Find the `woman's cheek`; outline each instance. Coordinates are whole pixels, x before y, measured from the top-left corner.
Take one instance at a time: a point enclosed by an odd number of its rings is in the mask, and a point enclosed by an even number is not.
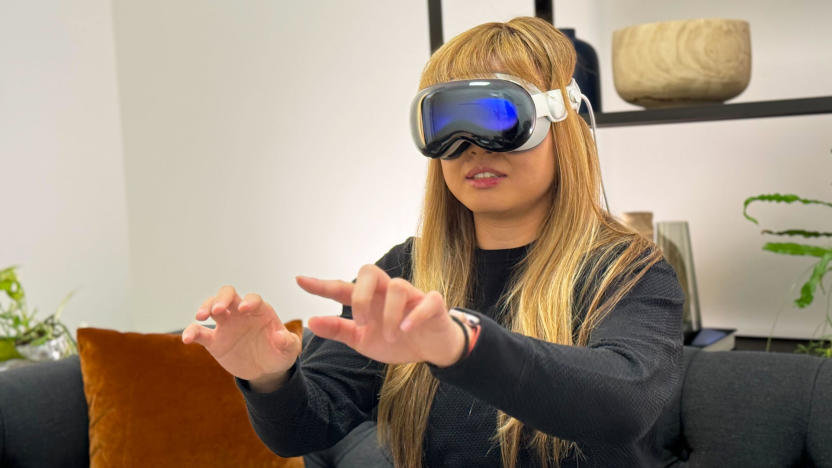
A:
[[[461,184],[460,180],[463,179],[458,170],[455,170],[454,164],[451,162],[442,161],[442,169],[443,177],[447,186],[453,195],[458,199],[461,188]]]

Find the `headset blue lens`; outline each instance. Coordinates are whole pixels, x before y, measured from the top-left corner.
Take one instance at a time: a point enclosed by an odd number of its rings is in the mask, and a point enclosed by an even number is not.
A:
[[[442,102],[436,103],[432,106],[429,124],[425,129],[426,137],[431,138],[441,133],[444,128],[455,120],[463,120],[489,131],[504,132],[509,130],[518,124],[517,108],[510,100],[499,97],[483,97],[470,102]]]

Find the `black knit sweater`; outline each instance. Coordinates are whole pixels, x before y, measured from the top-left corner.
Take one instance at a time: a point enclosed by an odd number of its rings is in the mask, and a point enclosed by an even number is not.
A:
[[[527,426],[578,444],[584,456],[577,460],[573,454],[561,466],[658,466],[661,448],[656,445],[656,422],[681,373],[683,293],[672,268],[664,260],[654,265],[594,330],[586,348],[558,345],[508,331],[501,324],[498,300],[509,280],[511,269],[526,253],[529,246],[502,250],[477,250],[475,258],[476,276],[472,308],[477,311],[483,325],[476,345],[470,356],[447,368],[430,367],[440,384],[432,405],[424,442],[424,465],[428,467],[491,467],[500,465],[500,447],[494,441],[498,408],[521,421]],[[270,394],[253,393],[244,379],[236,381],[245,398],[253,427],[267,446],[281,456],[294,456],[330,447],[360,423],[373,417],[384,372],[384,365],[364,357],[340,343],[315,337],[306,347],[284,386]],[[376,263],[392,277],[410,278],[410,239],[396,246]],[[539,464],[533,451],[522,449],[518,466],[535,466]],[[344,307],[342,316],[351,317],[350,307]]]

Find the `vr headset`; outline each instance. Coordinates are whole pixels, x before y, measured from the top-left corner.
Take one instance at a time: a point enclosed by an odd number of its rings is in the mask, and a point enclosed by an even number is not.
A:
[[[497,73],[490,77],[446,82],[429,87],[419,92],[413,100],[411,108],[411,128],[414,141],[420,152],[429,158],[453,159],[458,157],[472,144],[494,152],[524,151],[536,147],[544,140],[552,122],[557,122],[567,119],[568,113],[560,88],[544,92],[522,79],[511,75]],[[575,112],[579,110],[583,96],[574,78],[566,88],[569,105]]]

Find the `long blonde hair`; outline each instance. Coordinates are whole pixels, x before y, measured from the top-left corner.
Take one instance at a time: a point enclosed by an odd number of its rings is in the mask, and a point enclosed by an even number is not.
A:
[[[538,236],[524,259],[516,267],[504,300],[508,329],[557,344],[585,346],[591,331],[652,265],[662,258],[653,243],[615,220],[601,208],[599,162],[587,123],[570,108],[567,120],[552,124],[555,165],[554,181],[550,191],[551,208],[540,226]],[[538,18],[520,17],[505,23],[485,23],[452,38],[433,54],[423,70],[419,89],[438,83],[500,71],[525,79],[543,90],[564,89],[571,79],[577,57],[570,41],[550,24]],[[464,306],[470,303],[476,237],[472,213],[451,194],[444,181],[440,161],[430,160],[420,229],[412,247],[412,283],[423,291],[439,290],[449,306]],[[397,467],[416,468],[422,466],[422,448],[429,412],[438,384],[424,363],[389,365],[378,403],[379,439],[391,448]],[[499,411],[495,439],[500,445],[504,467],[514,468],[521,449],[533,449],[543,466],[556,466],[571,452],[580,456],[578,445],[526,427],[519,421]],[[577,330],[573,329],[576,317],[584,317]]]

